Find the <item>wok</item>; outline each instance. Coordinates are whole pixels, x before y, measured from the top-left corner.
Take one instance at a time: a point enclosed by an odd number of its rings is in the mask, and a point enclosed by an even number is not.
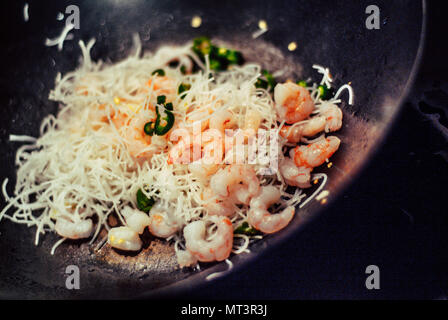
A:
[[[78,41],[97,38],[92,54],[94,60],[117,61],[125,57],[132,44],[132,34],[139,33],[145,50],[153,50],[165,43],[184,43],[198,36],[207,35],[241,50],[248,60],[256,60],[269,70],[286,69],[285,78],[299,79],[311,77],[316,81],[320,79],[311,66],[316,63],[330,68],[336,88],[350,81],[355,93],[355,105],[343,103],[344,127],[337,134],[344,143],[332,159],[333,168],[323,170],[330,176],[326,188],[330,193],[330,203],[355,179],[388,132],[413,81],[421,55],[425,21],[425,3],[411,0],[374,2],[380,9],[380,29],[366,29],[366,9],[372,1],[199,1],[178,1],[101,0],[97,1],[29,1],[29,21],[24,21],[23,13],[24,1],[11,1],[2,4],[2,34],[0,103],[2,107],[0,139],[2,153],[0,166],[1,178],[9,177],[9,193],[15,181],[14,155],[19,144],[7,141],[10,133],[37,136],[40,122],[46,115],[57,111],[57,104],[47,99],[57,73],[66,73],[78,65],[80,53]],[[138,255],[120,255],[106,246],[98,250],[82,241],[65,243],[57,249],[55,255],[50,255],[50,249],[57,238],[47,233],[38,247],[34,246],[34,230],[2,220],[0,224],[0,298],[109,298],[156,297],[163,293],[180,294],[185,288],[193,288],[201,284],[213,285],[213,281],[205,281],[206,275],[227,269],[226,263],[205,264],[200,272],[177,268],[172,247],[155,239]],[[298,212],[297,216],[287,228],[254,244],[249,253],[231,257],[234,269],[243,268],[269,248],[279,245],[306,226],[306,222],[318,216],[325,208],[317,201],[313,201]],[[80,29],[72,31],[74,38],[65,42],[62,51],[44,45],[45,39],[59,36],[65,23],[56,19],[58,12],[65,13],[66,6],[76,4],[80,10]],[[67,265],[77,265],[80,270],[80,290],[67,290],[65,286]],[[268,31],[256,39],[252,37],[261,19],[268,23]],[[202,24],[198,29],[190,26],[192,16],[202,17]],[[296,51],[288,51],[288,44],[293,41],[297,43]],[[347,101],[345,92],[342,97]]]

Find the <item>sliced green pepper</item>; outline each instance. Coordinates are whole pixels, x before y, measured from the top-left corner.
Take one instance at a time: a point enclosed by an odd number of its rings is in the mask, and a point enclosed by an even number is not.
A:
[[[178,88],[178,94],[179,94],[181,99],[185,99],[184,98],[186,94],[181,95],[183,94],[182,93],[190,89],[191,87],[191,85],[187,83],[181,83]]]
[[[333,89],[331,88],[329,88],[325,85],[319,85],[318,87],[319,97],[323,100],[329,100],[333,95]]]
[[[164,95],[160,95],[162,96],[158,96],[157,99],[157,104],[161,105],[165,104],[166,100],[166,96]]]
[[[170,68],[174,68],[178,67],[179,63],[179,61],[177,60],[172,60],[174,61],[170,61],[168,64],[168,65]]]
[[[219,60],[215,59],[210,59],[210,69],[213,70],[221,71],[226,70],[227,66],[227,65]]]
[[[249,225],[248,222],[243,222],[241,225],[234,230],[234,234],[240,234],[251,235],[255,235],[260,234],[260,232],[254,228]]]
[[[165,76],[165,71],[162,69],[158,69],[154,71],[153,70],[152,75]]]
[[[305,88],[309,86],[308,85],[307,81],[303,80],[300,81],[299,82],[298,80],[297,85],[301,86]]]
[[[269,89],[271,90],[275,88],[276,82],[272,74],[270,73],[266,70],[262,70],[262,76],[256,80],[255,86],[258,88]]]
[[[212,47],[211,54],[214,57],[221,59],[227,59],[227,57],[229,50],[223,47],[217,47],[213,45]]]
[[[268,89],[269,85],[267,81],[260,78],[258,78],[255,84],[256,89],[257,88]]]
[[[241,65],[244,61],[243,57],[241,53],[241,52],[234,50],[227,50],[226,57],[229,64],[236,64]]]
[[[151,121],[151,122],[146,123],[144,127],[144,132],[149,135],[152,136],[153,136],[155,127],[154,126],[154,122]]]
[[[136,195],[137,201],[137,205],[138,209],[146,213],[148,213],[151,209],[154,204],[155,204],[155,200],[151,197],[152,198],[149,198],[145,195],[141,189],[140,188],[137,192],[137,197]]]
[[[272,74],[270,73],[266,70],[262,70],[262,73],[265,77],[268,82],[269,86],[273,89],[275,87],[276,83],[276,81]]]
[[[157,116],[154,130],[155,134],[160,136],[165,134],[173,127],[175,118],[174,119],[174,114],[170,111],[165,109],[164,114],[165,112],[166,116],[162,117],[159,112],[158,106],[156,106],[156,112]],[[166,123],[165,125],[161,125],[161,119],[165,121]]]
[[[204,37],[200,37],[193,40],[193,51],[199,55],[202,58],[206,55],[210,54],[212,48],[210,39],[208,37],[202,36]]]

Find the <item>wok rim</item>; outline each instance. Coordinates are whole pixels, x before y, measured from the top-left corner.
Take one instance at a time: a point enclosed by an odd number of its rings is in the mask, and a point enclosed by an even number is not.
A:
[[[332,208],[334,203],[340,196],[344,192],[359,179],[359,178],[378,153],[390,135],[391,130],[396,124],[398,118],[402,111],[407,98],[416,81],[425,51],[427,28],[427,0],[421,0],[422,8],[421,16],[422,18],[418,49],[407,80],[401,95],[398,99],[395,110],[384,129],[384,133],[378,136],[372,148],[368,150],[364,160],[360,164],[352,173],[352,177],[344,181],[338,186],[338,190],[333,192],[334,196],[329,199],[328,206],[324,209],[320,209],[315,212],[312,217],[298,227],[287,232],[284,237],[273,237],[269,239],[269,246],[258,252],[254,252],[246,253],[244,259],[235,264],[221,276],[211,280],[205,278],[212,273],[223,271],[220,270],[225,263],[224,261],[179,281],[170,284],[160,288],[148,290],[136,295],[136,298],[154,298],[162,296],[176,296],[181,293],[196,290],[207,285],[211,285],[214,281],[221,280],[244,267],[249,263],[260,258],[294,235],[298,234],[307,226]]]

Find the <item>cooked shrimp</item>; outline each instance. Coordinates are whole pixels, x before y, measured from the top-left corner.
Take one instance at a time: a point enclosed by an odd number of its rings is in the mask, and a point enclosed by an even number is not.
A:
[[[117,129],[119,133],[123,138],[130,155],[135,158],[146,158],[151,157],[152,153],[149,154],[143,151],[146,148],[151,144],[151,136],[147,135],[144,131],[144,127],[148,120],[143,117],[136,117],[138,116],[131,117],[126,114],[121,112],[118,112],[112,116],[112,120]]]
[[[260,190],[260,183],[252,166],[234,164],[236,165],[230,165],[220,170],[214,175],[211,177],[210,186],[214,193],[222,198],[231,197],[237,202],[246,204],[249,202],[250,198],[258,194]]]
[[[289,125],[305,119],[311,114],[315,106],[308,90],[294,83],[289,82],[282,84],[277,84],[274,90],[274,99],[276,103],[277,114],[281,120],[285,120]]]
[[[167,99],[167,101],[171,101],[175,99],[177,95],[177,93],[176,80],[170,78],[166,76],[158,76],[158,75],[151,78],[148,80],[147,84],[150,88],[152,86],[153,90],[158,94],[156,95],[165,95]]]
[[[207,106],[205,107],[200,107],[192,108],[188,111],[185,119],[186,125],[190,127],[194,125],[195,124],[200,124],[201,130],[202,131],[204,131],[209,125],[210,119],[210,115],[213,113],[213,109]]]
[[[224,163],[229,164],[239,164],[248,163],[244,161],[247,159],[249,148],[248,140],[251,136],[257,134],[253,130],[245,131],[239,129],[232,131],[226,131],[224,137]]]
[[[234,214],[235,210],[234,206],[232,202],[227,200],[228,199],[223,199],[216,195],[210,188],[206,188],[202,195],[205,202],[204,207],[209,215],[226,216],[230,216]]]
[[[217,229],[216,233],[210,241],[206,240],[206,222],[202,220],[192,222],[184,228],[184,235],[187,249],[194,257],[203,262],[222,261],[228,258],[231,252],[233,243],[233,227],[231,221],[226,217],[211,216],[207,219],[217,225]]]
[[[215,130],[209,129],[203,132],[201,136],[202,146],[202,157],[201,162],[206,165],[215,164],[221,164],[223,159],[223,155],[224,153],[223,149],[225,145],[225,142],[221,133]]]
[[[243,130],[244,134],[245,142],[247,142],[249,138],[255,136],[260,126],[262,121],[262,117],[260,112],[256,110],[248,110],[246,113],[244,120],[244,125]]]
[[[257,131],[262,121],[262,117],[260,112],[256,110],[248,110],[246,113],[244,120],[244,130],[252,130]]]
[[[152,208],[151,213],[150,219],[149,230],[152,234],[158,237],[164,238],[168,238],[180,229],[180,226],[168,215],[167,209],[160,207],[156,206]]]
[[[67,238],[73,239],[77,239],[88,238],[92,234],[93,228],[93,223],[91,219],[87,219],[83,220],[79,219],[75,221],[71,221],[64,217],[60,217],[56,219],[55,228],[56,232],[61,236]]]
[[[150,219],[148,215],[143,212],[139,211],[140,210],[133,209],[130,207],[126,207],[124,208],[123,208],[121,213],[125,217],[126,225],[131,229],[140,234],[142,234],[145,228],[150,225],[151,220]]]
[[[325,130],[326,124],[326,118],[322,116],[317,116],[312,118],[311,118],[302,124],[287,126],[289,125],[284,125],[280,130],[280,135],[285,138],[292,143],[296,143],[300,142],[302,137],[310,137],[315,135]]]
[[[209,128],[212,129],[218,130],[219,132],[224,133],[225,129],[231,128],[235,123],[235,118],[234,114],[230,111],[226,109],[221,109],[219,110],[214,112],[210,118],[209,124]]]
[[[209,177],[216,173],[219,169],[220,164],[216,163],[206,164],[201,159],[199,160],[188,164],[188,168],[191,173],[204,184],[208,181]]]
[[[108,243],[113,247],[121,250],[130,251],[139,251],[142,246],[142,242],[137,232],[130,228],[125,226],[120,227],[116,227],[109,230],[108,237]]]
[[[285,180],[286,183],[291,186],[295,186],[301,188],[307,188],[311,186],[310,182],[311,178],[310,174],[312,170],[311,168],[303,167],[297,167],[293,160],[287,157],[281,161],[279,165],[279,169],[280,173]]]
[[[281,213],[275,214],[271,214],[268,210],[269,206],[277,202],[281,196],[279,189],[273,186],[266,186],[261,188],[261,193],[250,201],[250,208],[248,214],[248,222],[256,229],[265,233],[274,233],[286,227],[292,219],[295,213],[295,208],[291,206],[284,209]]]
[[[343,114],[341,109],[336,105],[332,103],[324,103],[319,107],[319,111],[321,115],[325,117],[326,121],[325,130],[327,132],[333,132],[339,130],[342,126],[342,122]]]
[[[293,157],[295,164],[299,167],[303,167],[312,168],[317,167],[321,165],[335,153],[339,147],[340,143],[340,139],[334,136],[331,136],[326,138],[308,145],[304,146],[299,146],[289,152],[292,159]]]
[[[176,255],[177,261],[179,265],[181,268],[185,267],[189,267],[195,265],[197,262],[197,258],[191,253],[187,250],[178,250],[177,252],[176,250]]]

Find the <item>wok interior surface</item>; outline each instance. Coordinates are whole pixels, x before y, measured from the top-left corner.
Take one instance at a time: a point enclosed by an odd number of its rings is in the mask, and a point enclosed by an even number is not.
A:
[[[57,12],[63,12],[72,2],[56,1],[41,3],[30,3],[28,23],[23,20],[23,2],[17,1],[2,9],[4,30],[15,30],[2,36],[4,43],[1,62],[3,71],[0,99],[2,110],[0,140],[2,150],[1,163],[2,178],[9,178],[8,189],[10,193],[15,182],[14,156],[19,143],[8,142],[9,133],[38,136],[40,123],[47,114],[57,112],[57,104],[47,99],[57,73],[63,74],[76,68],[80,58],[79,40],[97,39],[92,51],[92,59],[115,62],[125,57],[132,45],[132,35],[138,32],[145,50],[154,50],[162,44],[182,44],[198,36],[206,35],[242,51],[248,61],[260,62],[269,71],[286,70],[282,80],[312,77],[315,82],[321,79],[311,65],[319,64],[330,68],[336,88],[350,81],[355,93],[355,103],[352,107],[343,101],[344,123],[342,130],[335,134],[342,139],[342,146],[332,159],[333,169],[323,169],[330,177],[325,189],[330,191],[330,201],[353,178],[381,141],[393,121],[413,74],[419,55],[424,18],[424,5],[417,1],[376,1],[381,13],[381,30],[368,30],[365,26],[367,1],[223,1],[211,3],[207,1],[102,1],[81,1],[76,4],[80,9],[80,29],[73,32],[74,39],[65,42],[61,53],[54,47],[44,47],[45,38],[58,37],[64,26],[64,21],[56,21]],[[120,255],[106,246],[99,251],[85,242],[73,242],[60,246],[52,257],[50,250],[57,237],[51,234],[44,235],[39,246],[34,246],[34,230],[2,220],[0,224],[0,296],[12,298],[112,298],[142,296],[157,296],[159,290],[177,292],[205,281],[206,275],[226,268],[225,263],[204,265],[201,272],[177,268],[173,247],[151,237],[149,246],[137,255]],[[254,244],[250,253],[231,257],[234,267],[243,266],[269,248],[280,243],[304,226],[304,222],[323,210],[318,202],[314,201],[301,210],[287,228]],[[65,286],[65,268],[69,265],[78,265],[81,273],[81,290],[67,290]],[[261,19],[268,23],[268,31],[256,39],[252,37]],[[203,25],[193,29],[190,25],[193,16],[201,16]],[[297,50],[289,52],[287,48],[291,41],[297,42]],[[342,99],[347,102],[348,96],[344,92]]]

